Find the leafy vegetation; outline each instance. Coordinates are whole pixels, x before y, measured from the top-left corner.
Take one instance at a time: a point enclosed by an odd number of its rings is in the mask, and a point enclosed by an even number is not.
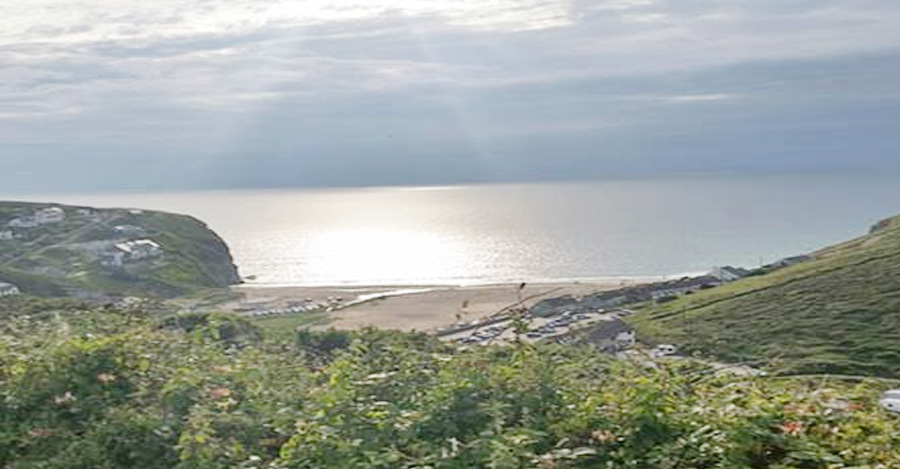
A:
[[[9,469],[32,468],[511,468],[534,467],[557,468],[767,468],[898,467],[900,463],[900,422],[877,407],[878,383],[851,385],[817,380],[774,380],[720,376],[698,363],[649,364],[615,361],[589,348],[518,345],[460,350],[425,335],[381,331],[298,333],[292,342],[269,339],[248,322],[226,316],[198,314],[160,319],[134,311],[75,311],[38,320],[18,315],[0,324],[0,465]]]
[[[791,374],[822,373],[900,377],[900,217],[881,222],[867,236],[815,253],[811,260],[759,276],[750,277],[728,285],[686,296],[676,301],[646,308],[638,315],[629,319],[643,340],[681,344],[687,352],[714,356],[727,360],[764,364],[778,371]]]

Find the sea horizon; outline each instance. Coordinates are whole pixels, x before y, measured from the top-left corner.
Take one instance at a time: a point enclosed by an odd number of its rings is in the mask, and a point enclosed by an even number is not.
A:
[[[243,278],[256,278],[245,286],[277,287],[466,286],[518,283],[548,283],[671,278],[707,272],[717,266],[730,265],[752,268],[789,256],[806,253],[864,234],[872,223],[900,212],[900,183],[893,177],[768,176],[759,178],[677,179],[650,179],[611,181],[339,188],[228,190],[86,194],[20,195],[17,200],[108,207],[137,208],[188,214],[205,222],[228,242]]]

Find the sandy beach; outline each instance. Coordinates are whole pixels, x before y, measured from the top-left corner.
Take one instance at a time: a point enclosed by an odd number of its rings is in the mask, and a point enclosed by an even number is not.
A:
[[[599,291],[620,288],[623,284],[621,280],[613,281],[577,281],[527,284],[520,292],[519,284],[502,284],[467,286],[457,286],[299,287],[278,287],[242,286],[234,288],[242,295],[243,299],[230,305],[233,309],[246,308],[278,308],[309,299],[317,301],[339,298],[345,306],[331,313],[332,319],[326,327],[349,330],[372,326],[380,328],[408,331],[430,331],[442,326],[455,323],[460,320],[469,321],[495,313],[524,299],[524,305],[529,306],[543,299],[568,295],[581,296]]]

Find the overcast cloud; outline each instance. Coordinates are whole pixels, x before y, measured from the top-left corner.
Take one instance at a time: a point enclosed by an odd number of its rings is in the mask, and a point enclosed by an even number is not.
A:
[[[604,0],[592,1],[456,0],[260,1],[252,0],[33,0],[0,4],[0,186],[10,191],[411,184],[657,175],[696,171],[751,172],[886,171],[900,168],[900,3],[881,0]]]

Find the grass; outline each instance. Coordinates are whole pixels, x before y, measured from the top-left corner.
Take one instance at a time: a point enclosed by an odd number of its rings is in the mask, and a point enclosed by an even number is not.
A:
[[[691,295],[664,305],[647,307],[629,320],[641,337],[653,342],[671,342],[681,345],[685,350],[730,361],[755,363],[786,374],[811,374],[826,373],[891,377],[900,377],[900,217],[886,221],[880,231],[815,253],[812,260],[764,275],[748,278],[725,286]]]
[[[322,311],[272,317],[255,320],[253,324],[259,327],[265,335],[275,338],[280,338],[292,335],[296,329],[323,325],[327,325],[332,319],[329,313]]]
[[[98,210],[96,218],[77,215],[74,207],[64,207],[67,212],[67,219],[61,223],[43,226],[23,231],[24,239],[4,243],[4,252],[0,253],[0,279],[18,284],[23,291],[40,296],[64,296],[73,291],[89,292],[117,296],[139,296],[176,297],[209,288],[220,288],[240,282],[225,243],[201,222],[188,216],[149,211],[134,213],[120,209]],[[146,232],[143,236],[162,244],[165,254],[161,260],[129,265],[123,269],[111,269],[102,267],[94,255],[89,255],[79,243],[118,239],[112,228],[118,225],[133,225],[141,227]],[[34,209],[34,204],[0,203],[0,222]]]

